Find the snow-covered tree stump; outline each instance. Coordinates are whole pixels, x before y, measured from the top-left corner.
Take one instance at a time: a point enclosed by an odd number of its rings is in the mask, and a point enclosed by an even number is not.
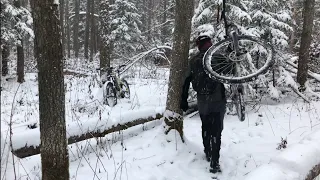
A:
[[[183,116],[180,115],[180,114],[172,112],[167,110],[164,114],[164,116],[163,118],[166,125],[165,127],[164,125],[165,130],[165,134],[168,134],[171,130],[175,129],[174,130],[178,131],[179,134],[181,138],[182,142],[184,142],[183,133]]]

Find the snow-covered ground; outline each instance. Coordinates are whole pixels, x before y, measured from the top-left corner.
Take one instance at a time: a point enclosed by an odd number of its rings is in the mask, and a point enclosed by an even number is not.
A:
[[[241,123],[236,116],[229,115],[225,116],[220,163],[223,171],[219,176],[221,180],[266,179],[270,180],[287,179],[303,179],[310,167],[320,162],[320,102],[313,102],[307,105],[294,95],[283,99],[279,104],[269,100],[264,100],[256,108],[247,107],[247,120]],[[69,146],[70,166],[70,179],[98,179],[105,180],[109,179],[148,180],[199,180],[210,179],[211,175],[208,171],[209,163],[204,160],[203,148],[201,134],[201,120],[197,115],[192,117],[186,117],[184,123],[184,130],[186,143],[181,143],[178,135],[173,130],[167,135],[163,135],[163,128],[161,120],[138,126],[116,133],[110,134],[103,138],[86,140]],[[115,107],[111,108],[102,104],[101,90],[91,77],[76,78],[66,77],[66,115],[68,134],[75,134],[94,129],[105,128],[119,122],[125,122],[136,117],[145,116],[149,113],[161,112],[165,106],[167,86],[167,72],[160,71],[162,79],[129,79],[131,94],[131,99],[121,99]],[[1,143],[7,140],[8,123],[12,120],[13,124],[13,147],[23,147],[25,142],[36,145],[39,141],[39,128],[31,129],[27,125],[37,124],[38,112],[37,80],[35,74],[27,74],[27,81],[18,88],[18,84],[14,82],[3,82],[4,89],[1,93]],[[40,154],[22,159],[15,158],[17,178],[41,179]],[[11,180],[14,176],[10,154],[7,168],[1,164],[1,179]],[[287,149],[277,149],[281,142],[281,138],[287,139]]]

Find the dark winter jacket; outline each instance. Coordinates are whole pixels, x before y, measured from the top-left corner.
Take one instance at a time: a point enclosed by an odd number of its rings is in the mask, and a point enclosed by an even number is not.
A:
[[[223,84],[209,77],[205,71],[202,64],[202,60],[205,53],[205,51],[200,52],[189,61],[189,66],[183,87],[182,100],[181,104],[187,103],[188,93],[190,82],[192,82],[192,87],[197,93],[197,97],[199,113],[204,115],[213,112],[221,112],[225,111],[226,100],[225,93],[225,88]]]

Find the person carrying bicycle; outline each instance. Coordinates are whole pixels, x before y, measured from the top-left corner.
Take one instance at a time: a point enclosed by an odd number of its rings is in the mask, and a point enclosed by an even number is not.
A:
[[[188,103],[187,101],[190,82],[192,82],[192,87],[197,93],[197,103],[200,116],[202,123],[202,135],[205,155],[208,162],[210,162],[210,172],[214,173],[221,172],[219,163],[221,142],[221,135],[223,128],[223,121],[226,109],[226,101],[225,88],[223,83],[214,80],[209,77],[205,71],[202,62],[205,52],[212,46],[211,37],[204,35],[200,36],[196,39],[196,44],[199,50],[199,51],[189,62],[189,66],[183,87],[183,91],[180,105],[182,110],[185,111],[188,109]],[[213,60],[221,60],[225,59],[222,55],[216,54],[218,55],[213,56]]]

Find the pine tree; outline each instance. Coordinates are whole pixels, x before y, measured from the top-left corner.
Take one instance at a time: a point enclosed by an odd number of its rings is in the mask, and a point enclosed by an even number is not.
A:
[[[80,0],[74,0],[74,16],[73,20],[74,18],[73,29],[73,48],[76,59],[77,58],[79,57],[79,51],[80,47],[79,42],[79,23],[80,19],[79,15],[80,9]]]
[[[100,68],[103,70],[108,67],[110,67],[111,57],[113,50],[111,44],[112,46],[112,40],[109,38],[111,30],[110,24],[109,5],[109,1],[105,0],[101,0],[99,6],[99,34],[101,39],[100,48]],[[100,74],[103,75],[103,73]]]
[[[162,0],[160,5],[161,9],[162,10],[158,11],[157,17],[159,17],[158,24],[155,26],[159,26],[161,43],[164,44],[171,42],[172,42],[172,32],[174,24],[174,4],[173,0]]]
[[[213,37],[216,31],[215,27],[213,26],[215,25],[217,21],[215,16],[218,15],[216,11],[218,7],[219,6],[218,1],[210,0],[200,0],[198,5],[195,11],[192,21],[193,30],[193,34],[194,38],[202,34],[205,34],[210,36]]]
[[[274,0],[270,1],[266,0],[254,0],[249,5],[248,11],[252,19],[250,25],[251,26],[248,30],[251,34],[259,37],[268,42],[272,43],[274,48],[280,49],[284,50],[289,48],[289,35],[293,29],[291,25],[293,24],[291,9],[290,1],[282,0]]]
[[[137,11],[140,17],[141,25],[139,25],[139,28],[143,37],[140,41],[141,46],[146,48],[157,45],[162,44],[172,44],[174,22],[175,4],[175,0],[156,0],[152,1],[148,0],[130,0],[128,1],[134,3],[138,11]]]
[[[110,22],[111,30],[109,38],[113,43],[114,49],[118,52],[122,54],[127,55],[131,53],[136,53],[140,48],[140,42],[143,38],[141,34],[140,28],[142,23],[140,19],[141,16],[138,14],[138,10],[135,5],[131,2],[127,0],[115,0],[114,4],[110,5]]]
[[[9,46],[12,45],[17,46],[18,57],[18,82],[23,82],[24,67],[23,44],[23,39],[26,38],[33,37],[33,31],[31,28],[32,24],[32,20],[31,13],[25,8],[20,5],[20,1],[18,0],[13,1],[14,4],[6,0],[1,0],[1,11],[0,15],[1,21],[1,35],[0,39],[1,39],[2,58],[3,62],[2,67],[2,74],[7,76],[8,72],[8,58],[10,54],[10,50]]]
[[[89,0],[87,0],[86,13],[85,31],[84,48],[84,56],[87,60],[89,57],[89,35],[90,23],[90,19],[91,15],[90,14],[91,7],[89,6],[93,3]],[[94,3],[93,4],[94,6]]]
[[[224,38],[225,34],[225,27],[221,18],[222,8],[222,1],[206,0],[200,0],[193,17],[193,39],[200,35],[204,34],[208,35],[213,38],[213,42],[216,42]],[[228,24],[232,23],[237,25],[242,33],[246,34],[245,27],[249,25],[251,18],[248,12],[247,1],[239,0],[235,0],[231,1],[226,1],[226,11],[225,15],[226,15]]]
[[[23,38],[24,38],[22,34],[19,33],[17,38],[18,42],[16,48],[17,46],[17,82],[22,83],[24,82],[24,57]],[[21,9],[21,0],[14,0],[13,2],[15,7],[19,9],[20,7]],[[17,18],[20,19],[22,18],[20,14]],[[19,28],[17,27],[16,28],[19,32]]]
[[[286,48],[288,45],[288,33],[293,30],[291,26],[292,22],[290,8],[290,2],[283,0],[274,0],[270,1],[264,0],[255,0],[251,1],[237,0],[226,1],[226,12],[227,22],[236,24],[242,34],[256,36],[271,42],[277,47]],[[225,34],[224,24],[218,24],[221,20],[222,6],[221,1],[207,0],[200,0],[193,19],[193,36],[195,37],[201,34],[206,34],[212,37],[215,42],[224,38]]]
[[[1,21],[1,43],[7,42],[7,43],[16,45],[20,43],[19,39],[20,39],[25,36],[33,37],[33,31],[31,27],[32,25],[32,20],[31,13],[25,8],[19,5],[15,6],[8,1],[6,0],[1,0],[1,15],[0,13]],[[17,2],[19,1],[14,1]]]

